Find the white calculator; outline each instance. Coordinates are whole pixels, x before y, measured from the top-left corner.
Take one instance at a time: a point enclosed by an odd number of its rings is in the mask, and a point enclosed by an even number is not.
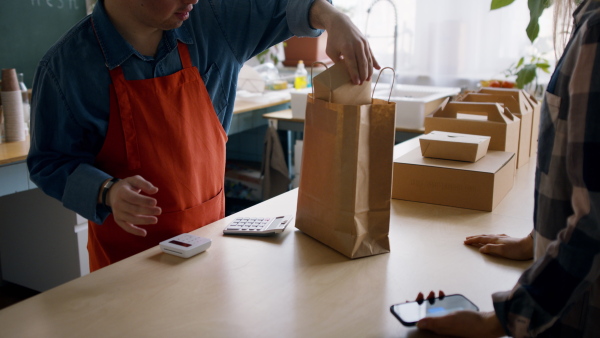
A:
[[[283,216],[267,217],[239,217],[233,220],[224,230],[224,234],[235,235],[243,235],[264,236],[282,233],[293,218],[292,214]]]
[[[201,237],[186,233],[187,234],[182,234],[161,242],[159,244],[163,252],[184,258],[188,258],[200,253],[208,249],[211,245],[211,240],[207,238]]]

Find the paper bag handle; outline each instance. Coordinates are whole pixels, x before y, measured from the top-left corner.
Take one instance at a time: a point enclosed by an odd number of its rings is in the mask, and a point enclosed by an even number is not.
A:
[[[316,64],[320,64],[323,65],[328,71],[328,67],[325,63],[318,61],[316,61],[312,63],[311,68],[311,75],[312,91],[313,99],[315,96],[314,90],[313,71],[314,67]],[[332,103],[332,92],[331,87],[332,89],[331,75],[329,75],[329,98],[328,102]]]
[[[371,99],[371,103],[373,103],[373,98],[375,91],[377,85],[380,78],[382,72],[387,69],[391,70],[393,73],[392,83],[390,89],[390,91],[388,99],[388,103],[390,102],[394,84],[395,80],[395,71],[393,68],[389,67],[386,67],[381,69],[378,75],[378,77],[374,86]]]

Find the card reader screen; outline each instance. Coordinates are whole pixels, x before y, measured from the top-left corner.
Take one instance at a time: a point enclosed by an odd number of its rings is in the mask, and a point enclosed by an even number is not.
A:
[[[171,240],[169,243],[175,244],[181,246],[185,247],[189,247],[192,245],[187,243],[186,243],[175,240]]]

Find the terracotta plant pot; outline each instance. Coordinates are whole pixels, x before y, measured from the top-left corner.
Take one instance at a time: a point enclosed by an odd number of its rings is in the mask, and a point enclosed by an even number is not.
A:
[[[327,56],[326,52],[327,32],[324,32],[322,35],[316,38],[312,38],[302,37],[304,38],[293,37],[287,40],[284,45],[285,59],[282,65],[289,67],[297,67],[298,61],[302,60],[307,67],[311,67],[312,63],[318,61],[328,64],[332,63],[331,59]]]

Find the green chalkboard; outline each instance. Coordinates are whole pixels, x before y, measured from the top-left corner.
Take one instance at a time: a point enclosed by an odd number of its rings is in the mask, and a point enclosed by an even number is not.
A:
[[[86,16],[86,0],[0,0],[0,68],[16,68],[18,72],[24,73],[25,83],[30,89],[37,65],[47,50],[71,27]]]

